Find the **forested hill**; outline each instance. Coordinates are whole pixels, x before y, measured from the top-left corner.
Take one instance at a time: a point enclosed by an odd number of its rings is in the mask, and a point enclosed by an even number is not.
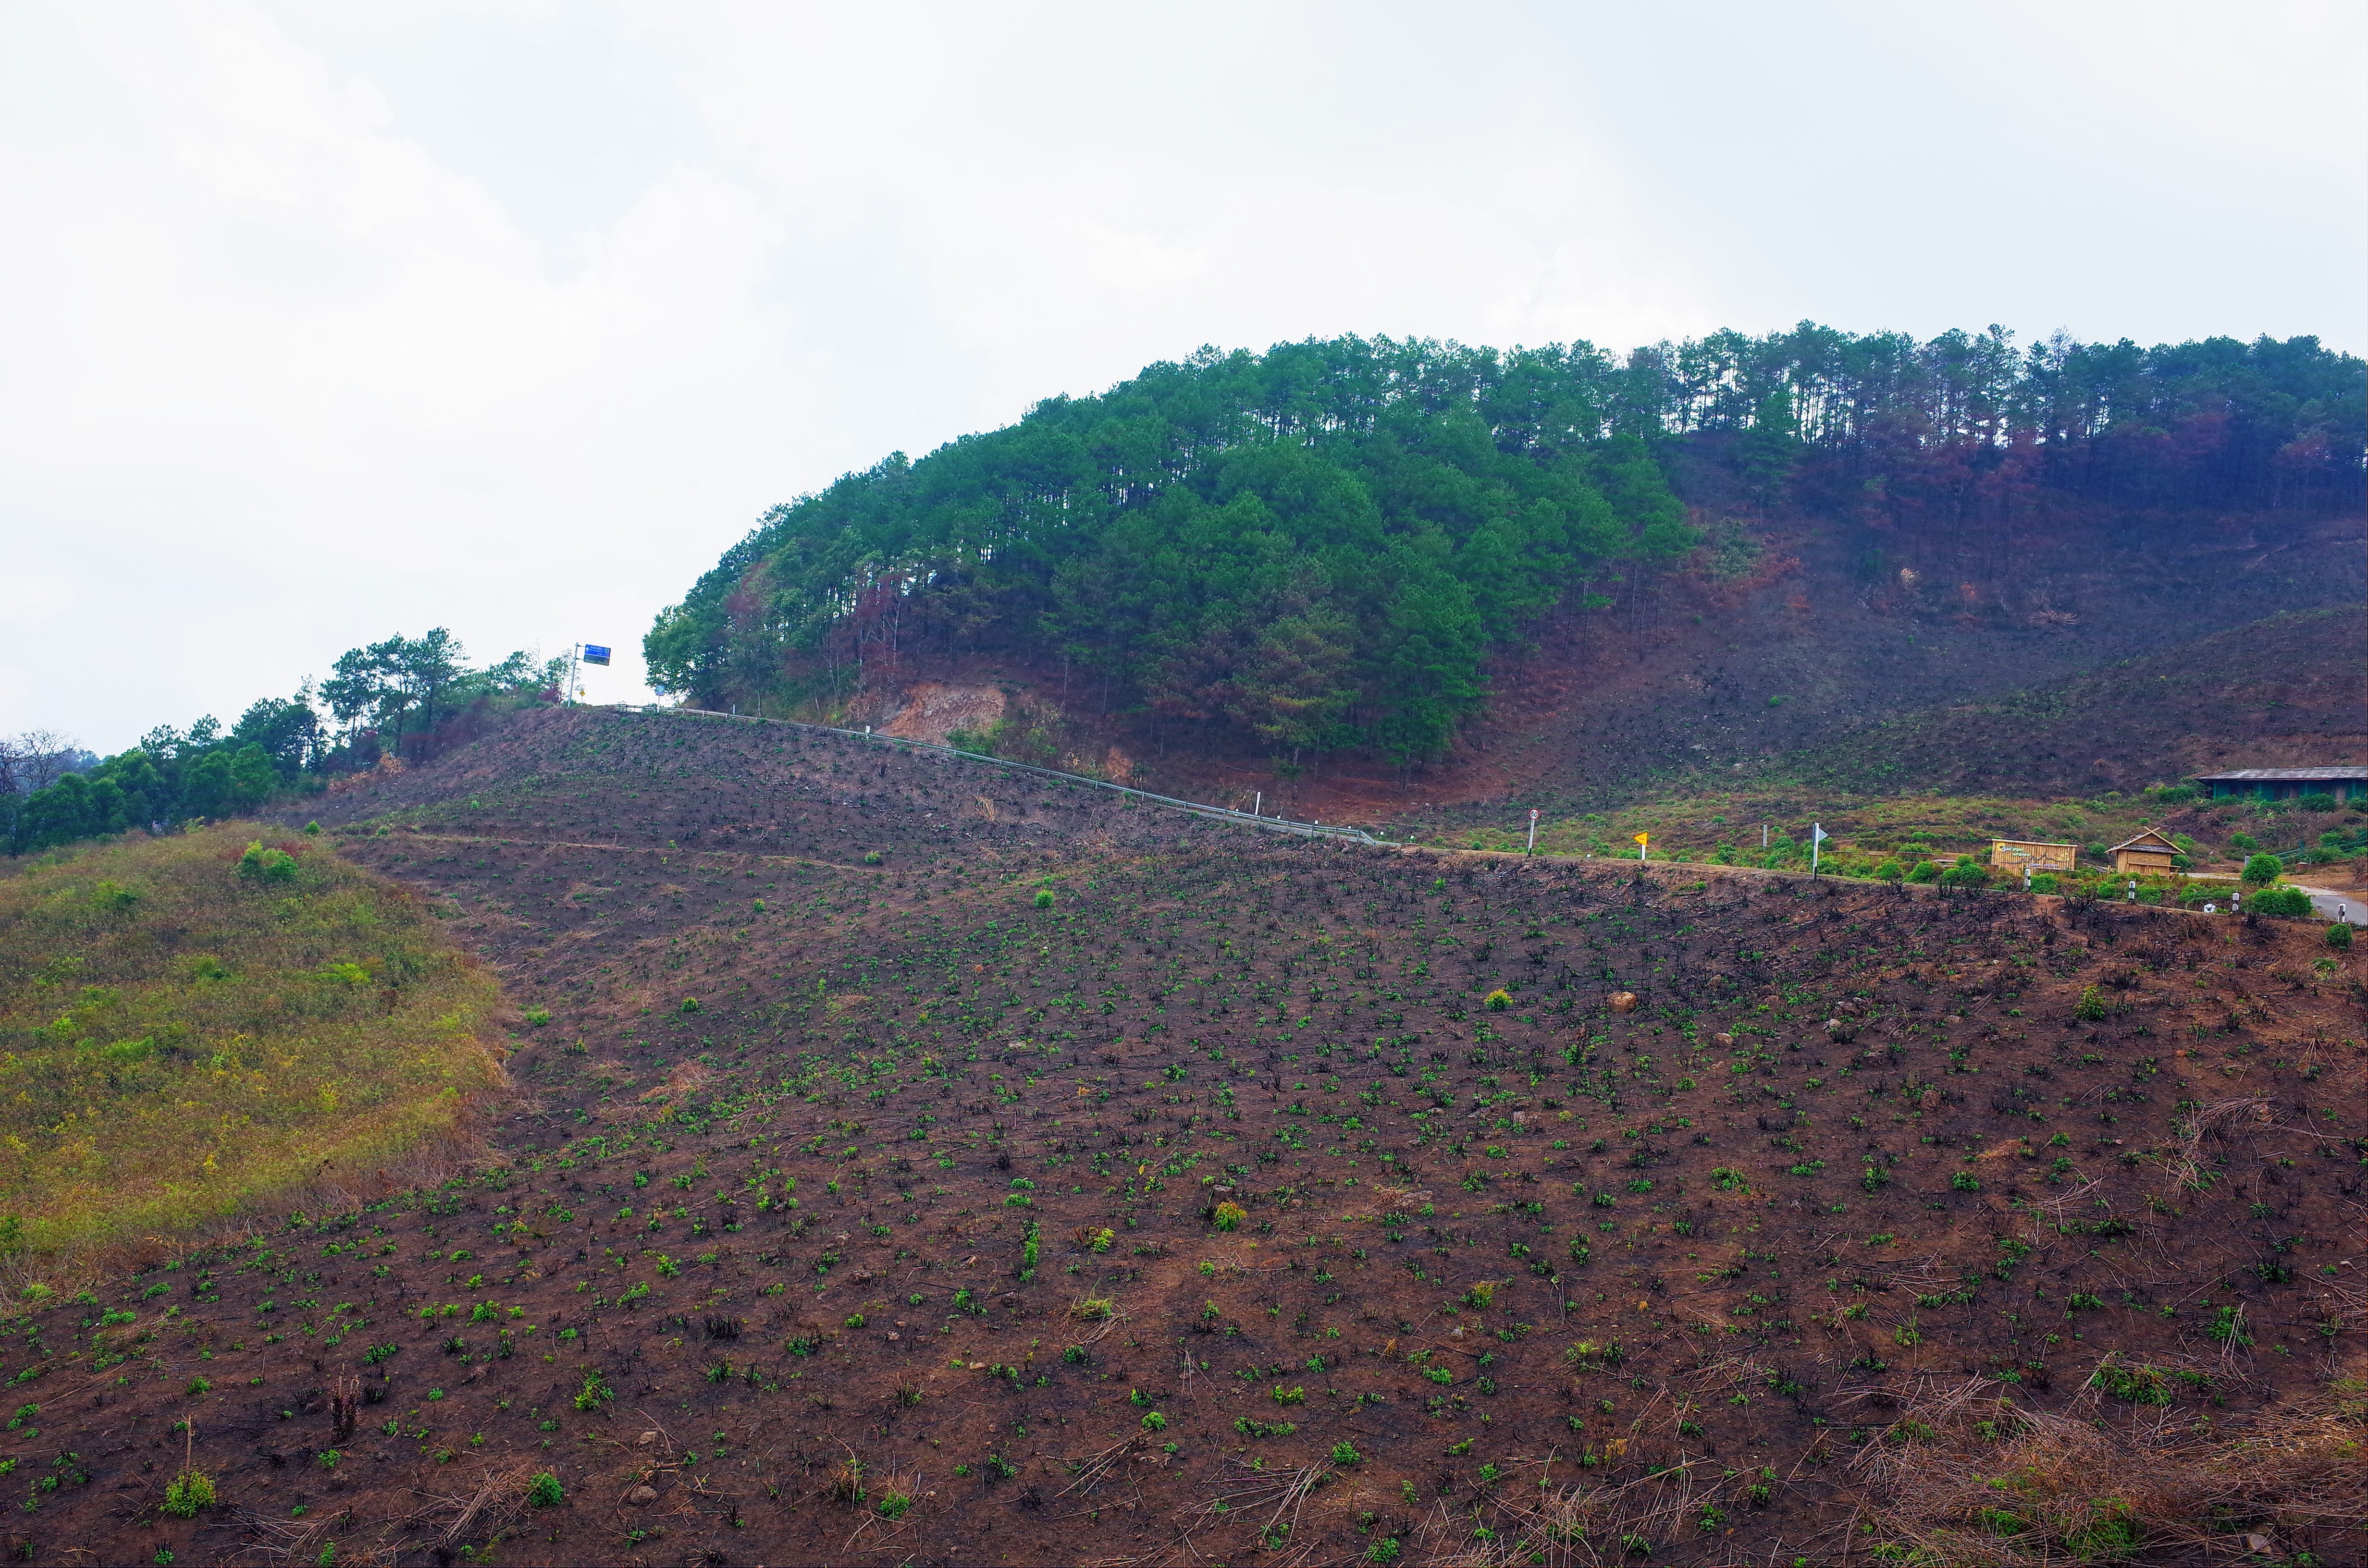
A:
[[[1683,557],[1698,541],[1643,440],[1605,434],[1590,411],[1562,404],[1579,389],[1568,377],[1540,383],[1519,429],[1473,396],[1478,362],[1462,351],[1347,342],[1157,366],[1099,398],[1047,401],[1009,429],[965,438],[910,465],[900,456],[769,516],[648,637],[655,678],[715,706],[845,693],[861,663],[960,647],[1032,646],[1079,667],[1097,699],[1242,726],[1279,747],[1374,745],[1410,756],[1438,750],[1481,699],[1484,654],[1574,586]]]
[[[901,455],[768,514],[645,638],[654,679],[702,705],[774,710],[836,703],[919,662],[985,651],[1061,670],[1075,701],[1223,726],[1276,750],[1371,750],[1399,760],[1438,755],[1485,701],[1484,661],[1572,596],[1608,596],[1676,564],[1703,541],[1664,476],[1678,446],[1725,471],[1741,503],[1762,513],[1800,506],[1907,530],[2024,525],[2054,507],[2108,506],[2134,514],[2356,507],[2367,415],[2361,362],[2305,338],[2141,347],[2055,342],[2019,351],[2003,332],[1916,340],[1804,326],[1760,339],[1730,333],[1611,357],[1586,344],[1513,351],[1349,337],[1161,363],[1098,397],[1048,400],[1013,426],[961,439],[913,463]]]

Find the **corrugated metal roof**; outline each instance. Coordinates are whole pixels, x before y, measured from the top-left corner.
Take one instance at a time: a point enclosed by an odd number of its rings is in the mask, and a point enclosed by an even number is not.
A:
[[[2237,781],[2368,780],[2368,767],[2314,767],[2294,768],[2244,769],[2196,776],[2198,782]]]

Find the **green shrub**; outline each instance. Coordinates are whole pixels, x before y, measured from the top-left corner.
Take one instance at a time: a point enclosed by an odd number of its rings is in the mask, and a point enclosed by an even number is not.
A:
[[[1500,988],[1490,992],[1484,1000],[1484,1006],[1488,1011],[1500,1012],[1508,1010],[1513,1004],[1513,998],[1508,991]]]
[[[1952,1175],[1950,1185],[1952,1190],[1964,1192],[1979,1192],[1982,1188],[1982,1184],[1979,1178],[1967,1172],[1960,1172]]]
[[[1235,1231],[1247,1217],[1247,1210],[1229,1199],[1216,1205],[1212,1217],[1212,1222],[1218,1231],[1228,1232]]]
[[[272,883],[286,883],[295,880],[299,865],[293,856],[276,848],[268,848],[258,841],[252,841],[246,846],[238,862],[237,869],[239,876],[244,879]]]
[[[2298,797],[2295,803],[2299,810],[2315,812],[2329,812],[2339,810],[2340,803],[2333,794],[2325,792],[2309,792]]]
[[[2029,891],[2035,893],[2055,894],[2059,890],[2058,877],[2051,871],[2033,874],[2029,882]]]
[[[2227,841],[2231,849],[2242,853],[2249,854],[2261,848],[2259,842],[2250,835],[2240,831],[2230,835]]]
[[[564,1488],[553,1472],[546,1471],[536,1474],[527,1486],[526,1500],[529,1506],[538,1507],[556,1506],[564,1501]]]
[[[2253,894],[2245,906],[2249,913],[2288,918],[2305,918],[2312,915],[2313,909],[2308,894],[2298,888],[2289,886],[2266,888]]]
[[[2100,1388],[2117,1400],[2129,1400],[2130,1404],[2170,1404],[2172,1381],[2153,1367],[2132,1367],[2108,1355],[2089,1381],[2090,1388]]]
[[[214,1483],[206,1473],[192,1468],[183,1470],[168,1483],[161,1507],[163,1512],[182,1518],[189,1518],[201,1509],[214,1505],[217,1499]]]
[[[2348,950],[2351,943],[2351,928],[2349,924],[2340,922],[2329,925],[2325,933],[2325,941],[2329,948],[2339,950]]]
[[[584,1376],[579,1390],[574,1397],[575,1407],[581,1412],[597,1412],[604,1409],[614,1397],[613,1392],[598,1371],[587,1371]]]
[[[1053,907],[1054,896],[1050,890],[1039,890],[1034,896],[1033,903],[1035,907],[1042,909]]]
[[[1919,883],[1932,883],[1941,877],[1941,869],[1937,864],[1929,860],[1921,860],[1917,863],[1909,873],[1907,880]]]
[[[1906,879],[1908,873],[1898,859],[1886,859],[1875,868],[1874,876],[1878,879],[1896,883]]]
[[[2265,886],[2276,882],[2283,873],[2283,865],[2276,856],[2265,853],[2254,853],[2245,861],[2240,872],[2241,881],[2248,884]]]
[[[2073,1010],[2075,1017],[2084,1021],[2099,1021],[2110,1017],[2113,1010],[2112,1005],[2105,997],[2100,986],[2091,985],[2085,987]]]
[[[2107,1497],[2090,1501],[2091,1518],[2063,1532],[2064,1545],[2084,1561],[2123,1559],[2138,1546],[2142,1533],[2128,1504],[2119,1499]]]

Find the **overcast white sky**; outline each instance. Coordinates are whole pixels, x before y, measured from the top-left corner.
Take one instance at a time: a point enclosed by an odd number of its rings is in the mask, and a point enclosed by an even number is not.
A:
[[[293,687],[357,642],[448,624],[480,658],[589,638],[623,656],[598,698],[637,694],[641,633],[766,508],[870,462],[1011,420],[1045,394],[1094,392],[1156,358],[1343,332],[1625,347],[1719,327],[1981,328],[2145,340],[2310,333],[2356,353],[2368,344],[2363,7],[2349,5],[1815,4],[1070,5],[43,4],[0,0],[0,731],[53,725],[101,750]]]

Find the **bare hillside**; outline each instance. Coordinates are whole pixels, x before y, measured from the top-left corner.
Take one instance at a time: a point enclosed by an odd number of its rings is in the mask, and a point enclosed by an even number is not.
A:
[[[518,1089],[481,1164],[427,1187],[376,1187],[232,1245],[154,1249],[136,1271],[24,1314],[0,1364],[26,1402],[6,1449],[31,1487],[17,1533],[125,1562],[294,1551],[302,1561],[1066,1563],[1303,1552],[1318,1561],[1825,1562],[2013,1532],[2063,1561],[2174,1562],[2216,1530],[2337,1561],[2360,1497],[2338,1375],[2357,1354],[2362,983],[2313,926],[1791,879],[1338,847],[1196,822],[996,769],[759,722],[572,710],[538,716],[440,762],[336,797],[337,841],[416,894],[497,975],[518,1014],[508,1070]],[[207,1474],[214,1500],[182,1518],[158,1505],[184,1464]],[[2022,1475],[2010,1505],[1951,1477]]]

